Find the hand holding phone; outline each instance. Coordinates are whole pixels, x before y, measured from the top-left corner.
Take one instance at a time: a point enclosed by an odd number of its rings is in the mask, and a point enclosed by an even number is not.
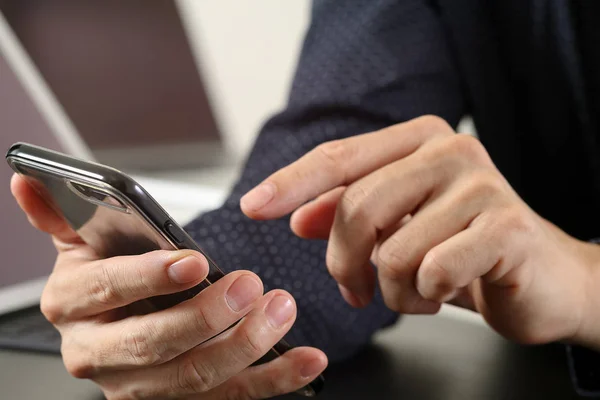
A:
[[[73,175],[43,186],[54,191],[67,190],[94,207],[82,211],[78,201],[61,199],[62,204],[53,204],[40,196],[43,188],[18,176],[14,176],[11,187],[14,195],[34,226],[52,235],[58,251],[57,263],[42,297],[42,309],[47,318],[60,330],[63,340],[63,358],[69,372],[77,377],[92,379],[101,386],[108,399],[129,398],[182,398],[221,399],[241,392],[252,398],[265,398],[308,387],[326,366],[326,356],[314,348],[294,348],[264,364],[251,366],[275,345],[292,326],[296,312],[294,300],[287,292],[277,290],[264,294],[260,278],[248,271],[238,271],[218,278],[216,266],[201,252],[191,249],[149,251],[160,237],[170,243],[187,241],[172,221],[145,221],[157,237],[146,232],[132,245],[124,239],[135,237],[142,229],[133,222],[122,224],[129,214],[123,211],[138,206],[90,181],[77,179]],[[71,210],[68,223],[57,210]],[[26,176],[27,165],[22,165],[17,170]],[[97,221],[91,230],[88,223],[92,219]]]

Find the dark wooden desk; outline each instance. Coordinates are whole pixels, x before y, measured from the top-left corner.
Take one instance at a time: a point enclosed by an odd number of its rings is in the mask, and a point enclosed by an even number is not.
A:
[[[576,399],[570,383],[564,351],[560,346],[524,347],[507,342],[486,327],[441,316],[408,316],[394,327],[378,334],[371,346],[351,360],[339,365],[333,365],[326,372],[326,386],[319,398],[325,400],[377,399],[428,400],[502,400],[525,399],[563,400]],[[92,383],[73,379],[65,372],[60,359],[56,357],[14,352],[0,351],[0,399],[89,400],[103,399],[100,392]],[[287,400],[302,398],[289,395],[280,398]]]
[[[502,400],[525,399],[566,400],[579,398],[573,391],[568,372],[565,353],[562,346],[525,347],[508,342],[485,326],[450,319],[446,317],[407,316],[393,328],[379,334],[371,346],[352,360],[341,365],[331,366],[326,376],[327,382],[321,397],[327,400],[367,399],[388,400]],[[295,396],[284,396],[285,400],[300,399]]]

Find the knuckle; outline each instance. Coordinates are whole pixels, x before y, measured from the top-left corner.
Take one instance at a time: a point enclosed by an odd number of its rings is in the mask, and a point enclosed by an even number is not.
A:
[[[255,361],[264,355],[268,350],[268,348],[265,341],[261,340],[264,334],[263,330],[249,329],[241,324],[238,333],[238,338],[237,342],[240,343],[239,349],[244,359]]]
[[[121,297],[114,285],[115,281],[109,268],[105,266],[99,266],[100,273],[98,275],[95,279],[90,279],[88,283],[88,296],[93,303],[104,307],[109,307],[119,302]]]
[[[444,265],[440,260],[438,254],[432,250],[426,254],[423,260],[421,268],[423,269],[423,274],[429,282],[431,282],[435,285],[446,285],[452,281],[452,275],[448,269]]]
[[[345,161],[351,156],[350,152],[350,148],[346,141],[342,140],[335,140],[327,142],[318,145],[315,149],[318,155],[322,157],[327,163],[334,167],[338,166]]]
[[[329,273],[338,283],[349,285],[352,280],[353,275],[351,269],[347,268],[347,264],[342,261],[337,255],[337,252],[333,249],[329,248],[326,254],[326,265]]]
[[[233,378],[229,381],[226,389],[224,393],[224,399],[229,400],[254,400],[260,398],[252,393],[252,390],[245,385],[241,380]]]
[[[421,136],[427,138],[429,137],[446,136],[454,133],[454,131],[450,125],[446,121],[446,120],[436,115],[424,115],[414,119],[413,122],[417,132]]]
[[[497,175],[486,171],[479,171],[472,174],[469,178],[466,189],[462,191],[463,196],[467,198],[490,198],[501,192],[503,192],[505,188],[503,182],[499,179]]]
[[[403,279],[406,275],[405,268],[409,261],[403,255],[406,253],[401,250],[401,247],[394,237],[390,237],[387,241],[382,244],[377,254],[375,262],[381,275],[387,279],[394,281]]]
[[[431,300],[441,300],[445,296],[453,292],[454,285],[453,282],[453,275],[444,264],[444,263],[440,261],[440,256],[433,250],[426,254],[421,265],[421,269],[420,271],[423,282],[418,288],[419,293],[424,299]]]
[[[55,325],[59,323],[63,316],[63,311],[61,307],[60,303],[55,295],[51,291],[48,287],[43,291],[40,302],[40,309],[45,318],[52,324]]]
[[[489,162],[489,157],[486,150],[481,142],[473,136],[461,134],[454,134],[445,141],[445,152],[450,155],[458,155],[461,159],[465,159],[474,162],[481,163],[481,164]]]
[[[159,345],[158,347],[152,339],[152,328],[150,328],[148,324],[144,324],[136,329],[130,330],[124,333],[123,340],[123,348],[129,359],[135,366],[151,366],[159,364],[163,362],[165,357],[163,355]]]
[[[224,328],[218,326],[217,322],[212,318],[212,314],[207,312],[202,304],[198,307],[194,308],[193,312],[194,322],[194,328],[197,333],[203,336],[209,333],[216,333],[220,332]]]
[[[215,380],[216,380],[215,373],[210,367],[208,363],[196,363],[189,355],[181,364],[178,371],[177,378],[174,384],[174,389],[176,393],[203,393],[208,391],[213,388]]]
[[[263,383],[264,387],[262,388],[264,392],[265,397],[272,397],[283,394],[286,392],[282,378],[280,374],[272,373]],[[254,396],[257,397],[259,396]]]
[[[338,203],[337,211],[341,222],[344,224],[354,223],[358,221],[364,220],[368,217],[369,201],[372,193],[362,185],[358,183],[354,183],[343,192]]]
[[[426,135],[430,135],[434,134],[454,132],[451,126],[442,118],[438,116],[434,115],[425,115],[415,119],[415,121],[420,128]]]
[[[72,376],[78,379],[89,379],[93,377],[94,367],[91,362],[87,359],[80,353],[72,351],[69,351],[63,348],[62,351],[63,363],[68,373]]]
[[[533,219],[529,214],[519,207],[514,206],[503,210],[497,220],[500,226],[499,231],[509,232],[512,234],[517,234],[530,235],[535,231],[536,225]]]

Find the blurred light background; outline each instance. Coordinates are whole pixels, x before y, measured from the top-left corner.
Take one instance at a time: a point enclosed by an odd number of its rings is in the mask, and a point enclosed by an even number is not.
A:
[[[282,2],[274,0],[262,0],[259,6],[252,2],[221,1],[121,0],[95,1],[59,0],[0,0],[0,9],[78,131],[99,160],[135,168],[162,169],[175,167],[237,163],[244,156],[265,118],[283,106],[309,14],[309,0]],[[163,160],[147,156],[158,147]],[[164,157],[168,150],[177,150],[178,157]],[[219,160],[212,160],[219,148]]]

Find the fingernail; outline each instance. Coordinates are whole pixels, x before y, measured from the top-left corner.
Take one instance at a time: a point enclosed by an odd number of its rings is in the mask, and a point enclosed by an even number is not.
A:
[[[303,366],[300,371],[300,374],[302,378],[309,378],[314,376],[321,372],[323,368],[323,362],[319,359],[314,359]]]
[[[292,317],[294,313],[294,306],[292,302],[287,296],[280,295],[273,298],[267,306],[266,310],[266,314],[270,324],[275,328],[279,328],[289,321]]]
[[[262,295],[262,287],[256,278],[249,275],[242,275],[230,286],[226,294],[225,299],[231,309],[237,312],[243,310]]]
[[[193,282],[204,278],[207,272],[206,269],[205,264],[202,260],[195,256],[189,255],[179,260],[168,267],[168,276],[173,283],[182,284]]]
[[[276,192],[276,188],[274,184],[270,182],[265,182],[256,187],[242,197],[240,201],[241,206],[246,209],[252,211],[257,211],[267,205],[273,198]]]
[[[369,304],[370,300],[366,295],[359,295],[342,285],[338,284],[339,289],[342,296],[346,301],[348,303],[352,306],[357,308],[361,308],[365,307]]]

